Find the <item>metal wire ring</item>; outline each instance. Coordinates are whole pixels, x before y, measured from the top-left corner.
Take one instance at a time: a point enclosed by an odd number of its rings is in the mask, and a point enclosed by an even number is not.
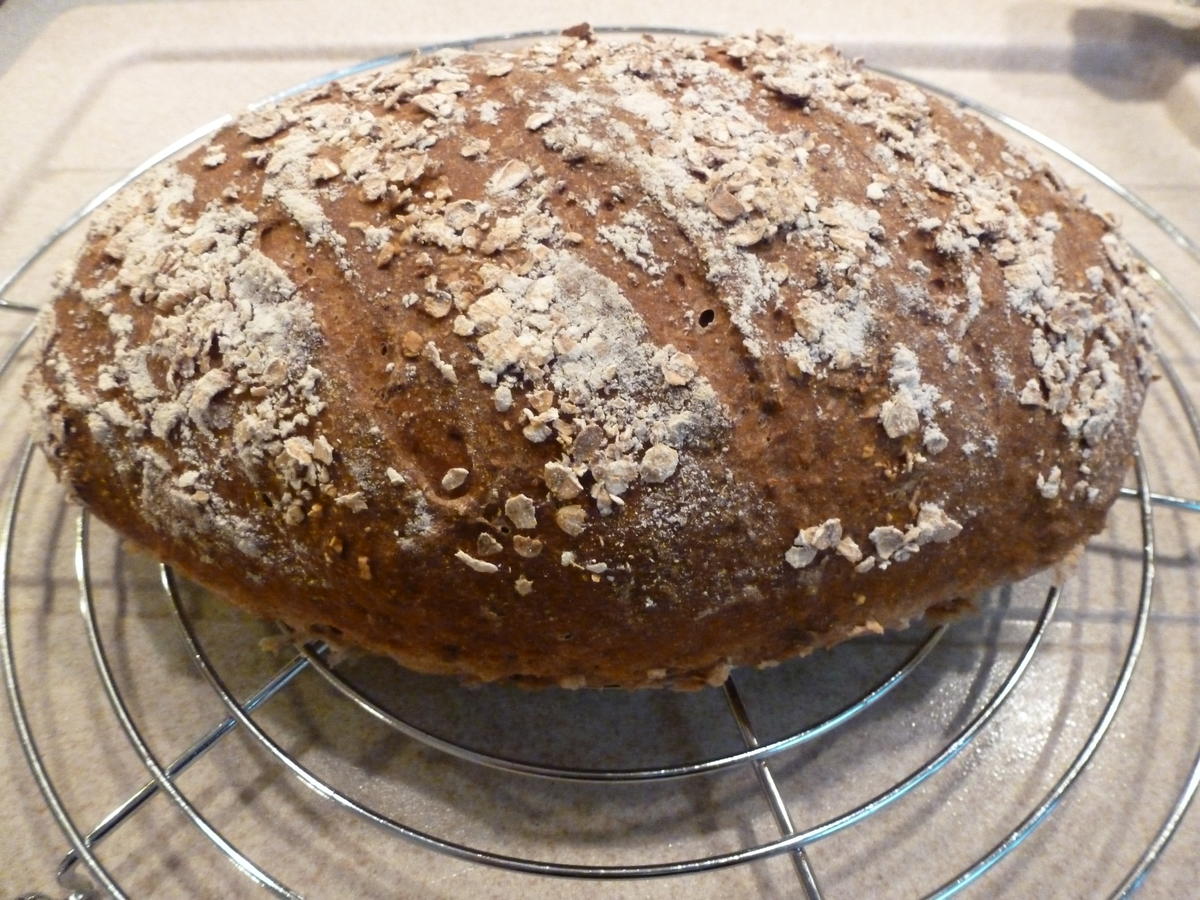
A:
[[[794,849],[844,828],[894,801],[948,763],[990,719],[1012,692],[1039,645],[1058,598],[1052,591],[1025,650],[991,701],[950,745],[903,781],[857,809],[808,830],[732,854],[647,866],[581,867],[516,859],[495,853],[475,860],[527,871],[594,877],[631,877],[715,868]],[[1076,760],[1040,805],[988,854],[931,896],[947,896],[973,880],[1022,842],[1053,809],[1078,778],[1103,739],[1122,700],[1141,649],[1153,580],[1153,537],[1151,503],[1174,500],[1185,506],[1196,502],[1153,494],[1139,457],[1137,490],[1143,522],[1143,568],[1141,596],[1135,627],[1121,672],[1103,713]],[[28,447],[23,457],[0,539],[4,549],[0,565],[0,653],[3,657],[6,684],[25,752],[52,810],[78,855],[105,889],[120,897],[120,893],[71,821],[47,777],[23,711],[13,655],[9,621],[8,576],[17,510],[30,463]],[[833,729],[819,722],[820,733],[796,741],[797,735],[739,754],[695,764],[611,773],[530,764],[455,745],[458,757],[524,774],[582,780],[632,780],[676,777],[720,769],[749,762],[765,770],[765,759]],[[1129,202],[1200,262],[1196,244],[1151,207],[1094,166],[1022,123],[961,97],[909,78],[1026,135],[1084,170]],[[232,120],[225,116],[170,146],[101,194],[50,235],[40,248],[0,284],[0,296],[71,227],[135,176]],[[1162,851],[1196,793],[1200,776],[1200,755],[1192,773],[1155,838],[1113,896],[1133,890]],[[240,707],[213,669],[173,594],[173,605],[202,670],[232,714],[228,721],[243,725],[273,753],[279,749],[248,715],[252,702]],[[149,768],[178,805],[186,809],[187,801],[170,786],[170,777],[143,744],[118,695],[108,694],[122,725]],[[388,820],[377,823],[418,842],[470,859],[490,854],[449,843]],[[367,712],[386,722],[389,715],[329,669],[317,656],[306,661]],[[1164,357],[1164,371],[1185,412],[1194,439],[1200,446],[1200,419],[1177,373]],[[318,84],[399,59],[401,54],[344,69],[262,101],[267,103]],[[102,676],[108,668],[89,596],[84,609],[93,652]],[[1200,330],[1200,319],[1169,281],[1151,265],[1151,272],[1175,303]],[[467,47],[480,43],[550,36],[550,32],[524,32],[459,42],[451,46]],[[338,803],[331,788],[292,769],[308,786]],[[28,330],[0,362],[2,377],[29,336]],[[621,32],[651,31],[710,36],[685,29],[640,28],[602,29]],[[0,298],[0,309],[28,313],[34,307]],[[898,672],[867,695],[881,699],[894,685]],[[81,524],[80,546],[84,547],[81,592],[86,584],[86,524]],[[902,668],[919,663],[933,646],[919,648]],[[410,736],[435,744],[442,739],[423,731]],[[846,722],[857,713],[838,714],[827,721]],[[173,593],[170,572],[164,569],[165,586]],[[372,819],[371,811],[363,809],[357,812]]]

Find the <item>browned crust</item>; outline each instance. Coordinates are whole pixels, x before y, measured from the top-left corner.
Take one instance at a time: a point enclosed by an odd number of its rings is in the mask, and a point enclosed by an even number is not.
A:
[[[528,119],[560,84],[576,89],[622,53],[641,82],[676,103],[669,66],[683,53],[674,43],[643,43],[622,51],[581,40],[515,58],[511,73],[487,76],[493,56],[456,57],[472,88],[457,101],[475,112],[488,100],[504,103],[495,125],[470,117],[425,151],[412,197],[370,199],[369,171],[313,184],[337,240],[315,240],[271,185],[270,161],[245,157],[274,151],[304,124],[229,127],[178,165],[196,183],[190,199],[174,201],[173,216],[194,223],[208,206],[253,212],[245,243],[275,263],[312,311],[312,325],[295,324],[285,386],[262,387],[261,374],[216,393],[209,408],[161,437],[148,432],[151,400],[139,406],[132,386],[101,381],[121,339],[112,317],[129,316],[128,347],[154,341],[166,313],[157,287],[140,294],[127,283],[98,299],[87,292],[114,281],[131,263],[111,256],[112,239],[160,212],[169,184],[101,220],[52,312],[44,354],[29,384],[40,439],[64,480],[99,517],[192,577],[259,615],[385,654],[421,671],[572,686],[699,685],[721,681],[731,665],[764,664],[914,619],[1050,565],[1101,528],[1127,466],[1147,376],[1140,294],[1106,222],[977,121],[929,99],[919,127],[969,163],[972,182],[999,178],[1026,228],[1051,211],[1061,226],[1053,236],[1054,284],[1072,315],[1096,318],[1070,356],[1082,367],[1101,342],[1124,391],[1098,442],[1064,428],[1064,412],[1018,399],[1030,379],[1054,399],[1030,341],[1051,326],[1011,302],[1011,266],[989,233],[966,255],[950,254],[914,222],[933,217],[948,223],[971,213],[971,192],[934,190],[914,161],[901,157],[882,202],[866,200],[880,172],[878,127],[850,120],[852,85],[909,111],[921,105],[885,79],[863,76],[836,56],[763,35],[708,45],[702,60],[744,84],[752,107],[772,134],[805,136],[807,189],[828,209],[839,198],[880,214],[870,251],[889,259],[870,268],[868,345],[850,364],[801,373],[780,347],[796,337],[805,295],[834,295],[840,249],[828,243],[809,245],[788,226],[737,253],[790,271],[752,321],[766,350],[755,357],[730,286],[712,278],[712,253],[646,188],[645,173],[614,152],[573,159]],[[478,379],[480,335],[456,334],[454,321],[487,291],[485,263],[537,275],[550,253],[577,259],[618,288],[646,329],[642,342],[688,354],[697,372],[682,403],[700,404],[699,378],[711,386],[719,415],[678,447],[678,470],[628,489],[617,512],[602,517],[587,495],[563,501],[548,490],[543,467],[570,452],[578,430],[533,443],[520,412],[540,386],[515,380],[513,409],[498,413],[493,388]],[[500,249],[435,246],[413,235],[448,199],[488,199],[488,182],[507,159],[527,162],[554,230]],[[872,531],[886,525],[908,532],[920,519],[929,503],[962,529],[867,572],[827,547],[798,569],[784,561],[800,532],[832,519],[870,556]],[[265,395],[309,444],[322,435],[335,450],[328,466],[310,465],[300,490],[287,484],[279,434],[259,466],[238,466],[233,422]],[[954,407],[922,415],[921,430],[890,438],[880,416],[899,389],[891,371],[900,344],[919,359],[920,379]],[[364,83],[296,101],[289,111],[342,103],[391,123],[428,124],[431,112],[409,97],[385,109],[390,90]],[[662,273],[655,275],[603,237],[633,211],[642,216]],[[777,46],[830,76],[804,99],[763,60]],[[230,364],[223,333],[199,351],[185,385]],[[595,87],[608,115],[651,147],[655,129]],[[755,219],[713,192],[707,205],[730,232]],[[554,524],[556,508],[584,505],[588,529],[573,537]],[[532,499],[538,525],[521,531],[505,502],[522,495]],[[454,294],[450,315],[430,315],[429,276]],[[496,217],[519,214],[528,186],[492,199]],[[976,276],[983,303],[970,319],[962,317],[967,273]],[[927,267],[919,303],[904,294],[914,260]],[[948,445],[936,455],[922,448],[934,418]],[[96,419],[105,400],[123,407],[130,424]],[[148,373],[163,396],[179,390],[156,362]],[[470,473],[462,487],[443,488],[444,473],[460,466]],[[371,246],[363,226],[392,228],[384,246]],[[472,137],[491,141],[484,157],[460,155]],[[503,547],[495,557],[479,553],[481,532]],[[296,388],[309,365],[321,372],[316,387]],[[316,398],[320,408],[296,424],[295,413]],[[611,140],[603,121],[580,131]],[[581,466],[583,488],[599,483],[594,470]],[[347,165],[330,147],[312,156]],[[1045,479],[1056,466],[1062,479],[1056,494]]]

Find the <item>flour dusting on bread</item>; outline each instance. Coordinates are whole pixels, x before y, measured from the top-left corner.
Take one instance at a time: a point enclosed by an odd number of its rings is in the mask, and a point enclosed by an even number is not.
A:
[[[702,42],[646,37],[617,44],[578,29],[515,51],[436,51],[248,114],[186,158],[147,175],[94,216],[82,259],[43,323],[41,359],[28,381],[35,435],[72,489],[110,523],[257,613],[391,655],[420,670],[571,685],[714,684],[736,664],[762,664],[904,622],[1055,562],[1100,528],[1122,479],[1150,369],[1145,277],[1118,236],[1049,171],[962,112],[827,49],[772,31]]]

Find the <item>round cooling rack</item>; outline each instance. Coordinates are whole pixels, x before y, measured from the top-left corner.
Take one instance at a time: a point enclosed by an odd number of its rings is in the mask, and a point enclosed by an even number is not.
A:
[[[18,422],[0,446],[4,475],[0,551],[0,657],[20,743],[46,803],[66,838],[58,883],[74,897],[131,895],[163,871],[196,869],[227,886],[226,895],[306,896],[321,859],[347,866],[405,842],[461,862],[534,875],[621,880],[717,871],[786,858],[805,897],[889,894],[894,864],[915,868],[925,896],[948,897],[988,874],[992,893],[1126,896],[1137,889],[1178,829],[1200,784],[1200,754],[1185,766],[1160,766],[1148,755],[1143,783],[1117,784],[1111,759],[1167,739],[1158,729],[1178,726],[1192,754],[1200,743],[1198,716],[1181,723],[1156,706],[1164,676],[1159,658],[1199,614],[1189,547],[1199,521],[1200,419],[1190,395],[1197,378],[1189,348],[1200,338],[1194,291],[1200,280],[1200,247],[1145,202],[1063,146],[1004,114],[923,84],[1058,157],[1150,236],[1143,257],[1162,292],[1157,315],[1161,378],[1149,394],[1132,481],[1061,591],[1046,575],[995,593],[974,619],[859,641],[764,672],[738,672],[723,688],[694,694],[524,691],[497,685],[470,689],[308,643],[282,665],[259,644],[288,648],[287,640],[123,548],[114,534],[68,504]],[[65,255],[72,230],[119,187],[231,121],[225,116],[167,148],[79,210],[0,286],[0,318],[28,321],[48,293],[38,278],[44,260]],[[90,796],[88,770],[138,764],[146,781],[124,798]],[[25,327],[0,359],[0,403],[16,405],[32,330]],[[1050,867],[1063,881],[1023,881],[1041,841],[1068,847],[1073,840],[1094,850]],[[51,716],[65,691],[90,695],[94,720],[51,727]],[[403,58],[401,53],[317,78],[262,103]],[[98,754],[90,736],[114,725],[123,736],[122,757]],[[1121,825],[1092,821],[1093,803],[1125,804]],[[550,35],[539,31],[448,45],[492,46]],[[969,850],[923,855],[922,847],[945,848],[948,833]],[[1168,677],[1187,696],[1196,670]],[[629,28],[608,30],[708,36],[682,30]],[[69,559],[75,580],[59,577]],[[1109,868],[1088,872],[1102,856]]]

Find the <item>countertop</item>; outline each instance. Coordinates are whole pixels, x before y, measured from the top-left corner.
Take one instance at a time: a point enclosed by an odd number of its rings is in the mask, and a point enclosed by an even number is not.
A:
[[[0,5],[0,273],[2,280],[84,201],[173,140],[258,98],[351,63],[449,39],[577,24],[682,26],[724,32],[773,24],[986,103],[1026,122],[1112,174],[1196,241],[1200,234],[1200,13],[1172,2],[878,2],[593,4],[515,0],[502,4],[190,0],[152,3],[9,0]],[[810,845],[810,861],[829,897],[920,897],[971,866],[1040,806],[1103,720],[1137,629],[1143,535],[1137,500],[1124,498],[1074,574],[1023,678],[984,729],[945,768],[883,811]],[[512,855],[598,865],[688,859],[775,839],[775,825],[748,769],[664,784],[588,786],[505,775],[458,761],[390,729],[335,694],[310,667],[257,714],[279,745],[328,784],[393,819],[443,838]],[[978,896],[1088,897],[1108,894],[1124,877],[1166,818],[1200,751],[1199,513],[1155,506],[1156,579],[1142,646],[1120,707],[1091,763],[1041,827],[968,891]],[[798,897],[797,879],[786,856],[677,878],[569,881],[490,868],[413,845],[316,795],[239,727],[177,781],[198,814],[255,863],[305,897]],[[103,692],[72,567],[77,514],[36,459],[24,482],[11,556],[8,627],[27,720],[49,776],[74,824],[85,831],[148,778]],[[988,705],[1037,627],[1048,585],[1043,577],[986,598],[977,616],[954,625],[911,677],[855,722],[771,761],[797,827],[811,828],[871,799],[934,758]],[[650,765],[741,749],[720,693],[619,695],[462,689],[365,659],[339,667],[390,709],[435,732],[515,757],[596,767]],[[90,561],[97,636],[129,713],[156,759],[166,763],[223,718],[225,709],[195,669],[152,562],[127,552],[100,526],[93,527]],[[100,860],[132,897],[266,897],[166,797],[157,797],[96,849]],[[738,679],[764,741],[829,715],[897,667],[928,631],[918,628]],[[7,708],[0,715],[0,896],[68,894],[53,873],[68,845],[38,791]],[[258,646],[273,631],[191,591],[182,602],[217,670],[244,699],[292,656]],[[1200,497],[1200,452],[1165,379],[1153,389],[1142,434],[1142,451],[1156,492]],[[1125,221],[1129,235],[1200,310],[1200,264],[1128,204],[1065,164],[1068,178]],[[1200,814],[1193,808],[1140,892],[1144,897],[1195,897],[1200,883]],[[16,373],[0,376],[0,494],[7,500],[17,480],[24,431]],[[1159,315],[1163,349],[1187,391],[1200,387],[1195,326],[1165,299]],[[12,303],[42,304],[54,266],[70,257],[74,231],[4,294]],[[29,323],[24,313],[0,310],[0,354]]]

